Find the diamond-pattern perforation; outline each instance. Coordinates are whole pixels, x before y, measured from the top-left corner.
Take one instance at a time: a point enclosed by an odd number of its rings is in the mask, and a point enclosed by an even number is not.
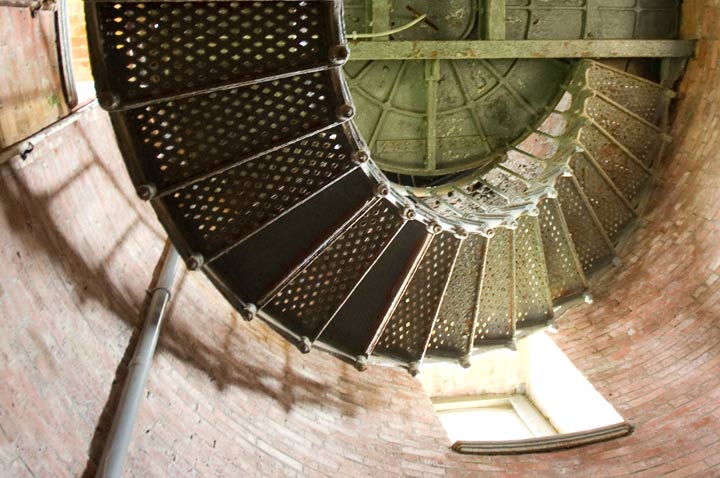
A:
[[[403,293],[384,330],[377,347],[378,351],[401,356],[410,360],[418,360],[422,357],[442,300],[448,280],[453,268],[460,241],[450,233],[444,232],[434,237],[414,274]]]
[[[166,197],[165,204],[171,215],[182,223],[185,236],[195,238],[196,251],[209,257],[240,240],[330,183],[355,166],[350,158],[351,147],[341,127],[336,127],[266,155],[184,188]]]
[[[645,187],[651,175],[646,171],[624,151],[604,135],[594,126],[589,125],[582,128],[580,135],[580,141],[587,151],[602,168],[623,195],[632,202]]]
[[[611,240],[615,240],[624,229],[627,224],[634,219],[634,215],[631,211],[601,175],[585,154],[576,154],[571,161],[571,166],[577,180],[600,222]]]
[[[538,218],[539,223],[551,297],[555,300],[581,293],[585,290],[584,278],[573,255],[573,247],[570,236],[563,226],[562,221],[562,213],[556,199],[544,199],[539,204],[540,214]]]
[[[519,225],[515,232],[515,295],[516,299],[515,306],[516,328],[528,327],[548,322],[553,316],[552,302],[539,227],[538,219],[530,216],[523,216],[519,221]]]
[[[663,140],[661,134],[650,126],[598,97],[589,97],[586,103],[586,110],[589,116],[641,161],[650,168],[654,164],[658,156]]]
[[[318,333],[324,324],[331,318],[396,234],[403,223],[396,206],[385,200],[381,200],[373,206],[345,231],[341,234],[297,276],[270,301],[269,311],[293,330],[311,337]]]
[[[142,158],[146,176],[160,188],[176,183],[228,163],[263,152],[334,123],[332,103],[334,96],[330,83],[329,72],[318,72],[239,88],[154,104],[124,112],[122,116],[135,141],[138,157]]]
[[[226,84],[247,81],[321,66],[328,63],[330,12],[331,2],[151,2],[95,3],[106,70],[102,79],[122,101],[144,100]]]
[[[435,351],[445,355],[459,356],[468,352],[468,345],[472,331],[485,259],[486,239],[479,235],[470,235],[462,244],[439,311],[436,324],[432,332],[429,347],[429,353]]]
[[[620,105],[651,123],[656,124],[661,118],[666,101],[666,92],[661,86],[614,71],[594,63],[587,71],[588,86],[594,90],[598,91]]]
[[[474,347],[508,341],[513,337],[513,304],[514,288],[513,231],[500,227],[493,238],[489,240],[485,270],[478,306],[477,325],[474,338]]]
[[[614,255],[614,252],[603,238],[603,232],[592,218],[591,212],[572,178],[563,178],[558,181],[558,197],[575,249],[584,271],[587,272],[604,262]]]

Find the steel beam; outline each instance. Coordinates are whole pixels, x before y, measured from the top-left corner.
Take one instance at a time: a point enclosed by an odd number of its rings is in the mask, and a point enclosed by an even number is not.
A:
[[[146,315],[146,319],[137,345],[130,363],[126,380],[97,472],[96,478],[121,478],[122,472],[138,411],[140,403],[144,395],[145,387],[151,363],[157,344],[162,323],[170,297],[175,275],[181,258],[175,248],[171,246],[164,259],[160,275],[152,292],[152,297]]]
[[[696,42],[692,40],[581,40],[478,40],[456,41],[350,41],[351,60],[393,60],[450,59],[454,60],[473,59],[539,58],[636,58],[647,57],[658,58],[689,57],[693,55]]]

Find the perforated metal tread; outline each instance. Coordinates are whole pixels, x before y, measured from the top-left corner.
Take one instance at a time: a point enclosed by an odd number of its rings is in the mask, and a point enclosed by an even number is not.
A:
[[[336,111],[341,100],[340,93],[333,85],[333,77],[337,72],[329,70],[175,100],[157,103],[111,115],[121,144],[127,157],[136,164],[137,182],[153,184],[159,194],[166,194],[245,162],[339,124]]]
[[[193,242],[194,250],[210,258],[230,247],[289,210],[301,204],[311,196],[357,167],[351,159],[352,148],[341,127],[336,127],[256,159],[247,162],[211,177],[194,183],[163,198],[168,213],[177,219],[178,227],[183,227],[185,237]]]
[[[300,205],[294,207],[290,213],[282,215],[205,266],[205,270],[233,304],[259,304],[265,298],[274,296],[273,292],[282,287],[284,281],[303,268],[331,242],[348,227],[374,203],[374,185],[359,168],[350,172]],[[177,245],[182,240],[182,236],[175,240]],[[322,210],[324,214],[318,215],[317,210]],[[307,219],[313,217],[312,222]]]
[[[587,81],[590,88],[599,92],[624,108],[652,124],[660,125],[663,115],[666,113],[669,101],[672,96],[672,91],[664,88],[660,85],[608,67],[599,63],[593,63],[587,71]]]
[[[256,82],[266,79],[331,66],[331,48],[339,43],[339,32],[335,31],[337,13],[332,2],[305,1],[271,2],[266,1],[200,2],[105,2],[87,1],[86,7],[98,96],[107,108],[118,109],[136,106],[152,101],[235,84]]]
[[[635,218],[634,211],[615,190],[614,185],[603,176],[593,161],[583,154],[575,154],[570,163],[577,181],[606,233],[611,241],[615,242],[618,237]]]
[[[539,222],[537,218],[529,216],[525,216],[520,219],[518,227],[514,233],[515,289],[515,330],[543,325],[547,325],[553,317],[553,309],[544,254]]]
[[[551,297],[554,302],[561,302],[566,298],[573,297],[583,293],[587,290],[587,285],[581,265],[575,253],[574,246],[559,204],[557,200],[548,198],[540,202],[540,214],[538,218],[540,229]]]
[[[505,344],[511,341],[514,335],[514,308],[515,286],[514,236],[513,231],[502,228],[497,230],[495,236],[489,240],[485,269],[479,300],[474,333],[474,347],[492,344]]]
[[[558,197],[563,215],[567,225],[575,250],[584,272],[588,274],[607,264],[615,257],[615,253],[605,232],[596,217],[574,178],[561,178],[558,183]]]
[[[369,271],[323,332],[320,339],[352,355],[371,355],[395,301],[403,291],[404,287],[414,272],[431,237],[422,224],[415,221],[408,221]]]
[[[591,124],[580,129],[579,141],[586,151],[604,171],[621,193],[636,207],[638,195],[648,186],[652,176],[650,172],[635,158],[607,136],[599,129]]]
[[[396,206],[382,198],[344,232],[325,248],[319,255],[268,302],[262,306],[275,318],[300,335],[317,338],[374,263],[401,228],[403,221]]]
[[[487,241],[483,236],[474,235],[467,238],[462,244],[458,253],[458,257],[447,287],[446,293],[439,311],[437,321],[430,338],[427,354],[435,356],[446,356],[459,358],[471,352],[473,326],[477,312],[477,306],[486,261]]]
[[[596,96],[587,99],[585,107],[588,115],[594,122],[598,126],[605,130],[631,153],[648,167],[653,167],[656,163],[664,141],[664,137],[660,131],[641,119],[634,116],[601,98]]]
[[[400,357],[409,361],[421,360],[425,352],[451,274],[455,263],[461,240],[446,231],[433,237],[418,267],[392,312],[375,350],[380,353]]]

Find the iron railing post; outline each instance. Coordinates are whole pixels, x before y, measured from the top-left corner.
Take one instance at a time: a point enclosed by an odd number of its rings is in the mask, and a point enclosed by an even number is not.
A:
[[[143,396],[151,363],[157,344],[162,323],[171,294],[171,289],[180,260],[180,256],[173,246],[165,256],[161,272],[156,284],[152,291],[152,297],[146,315],[146,319],[137,345],[128,368],[128,374],[104,449],[97,473],[95,478],[120,478],[127,454],[140,403]]]

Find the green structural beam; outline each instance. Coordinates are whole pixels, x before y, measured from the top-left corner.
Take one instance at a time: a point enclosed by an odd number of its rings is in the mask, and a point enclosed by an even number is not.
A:
[[[638,58],[642,57],[661,58],[691,57],[695,49],[695,40],[583,40],[485,40],[453,41],[350,41],[351,60],[391,60],[426,59],[430,60],[449,59],[457,60],[466,59],[540,58]]]

